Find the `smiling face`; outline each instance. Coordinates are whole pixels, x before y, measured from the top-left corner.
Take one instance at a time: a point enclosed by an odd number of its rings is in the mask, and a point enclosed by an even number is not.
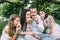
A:
[[[26,15],[26,19],[30,18],[30,11],[27,11]]]
[[[42,18],[45,18],[45,12],[44,11],[40,11],[39,13]]]
[[[35,16],[36,14],[37,16],[37,9],[36,8],[32,8],[30,9],[31,13],[31,17]]]
[[[18,16],[13,22],[13,24],[16,28],[18,26],[16,25],[20,23],[20,18]]]
[[[20,24],[20,16],[19,16],[16,14],[12,14],[9,18],[8,22],[9,30],[9,36],[13,36],[14,33],[15,33],[14,29],[15,29],[21,25],[17,25]],[[13,31],[14,31],[14,32],[13,32]]]

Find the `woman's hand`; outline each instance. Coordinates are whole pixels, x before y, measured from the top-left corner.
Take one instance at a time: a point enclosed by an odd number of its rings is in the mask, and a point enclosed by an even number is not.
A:
[[[27,24],[30,24],[32,20],[33,19],[29,18],[26,20]]]
[[[26,32],[26,34],[32,35],[36,34],[33,32]]]
[[[27,24],[27,27],[26,32],[30,32],[31,31],[30,28],[30,24]]]

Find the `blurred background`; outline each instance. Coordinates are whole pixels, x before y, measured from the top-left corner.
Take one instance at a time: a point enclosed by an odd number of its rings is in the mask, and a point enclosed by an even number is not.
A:
[[[3,28],[4,28],[7,23],[7,21],[10,15],[16,13],[14,14],[18,14],[20,16],[22,10],[23,12],[23,9],[27,9],[31,6],[36,6],[37,10],[38,8],[38,13],[41,9],[42,10],[46,11],[47,14],[52,15],[57,23],[60,24],[60,0],[0,0],[0,36],[1,36]]]

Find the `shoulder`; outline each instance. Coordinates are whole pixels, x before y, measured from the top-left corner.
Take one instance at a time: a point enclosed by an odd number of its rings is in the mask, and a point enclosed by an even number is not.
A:
[[[4,32],[8,34],[10,29],[8,25],[4,27],[6,28],[3,29]]]
[[[41,16],[39,15],[36,16],[40,19],[41,19]]]
[[[37,15],[37,17],[40,17],[40,15]]]

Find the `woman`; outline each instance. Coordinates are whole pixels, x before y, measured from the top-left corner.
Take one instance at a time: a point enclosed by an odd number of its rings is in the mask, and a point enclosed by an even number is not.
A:
[[[38,12],[40,13],[41,18],[43,21],[45,26],[47,26],[47,30],[46,31],[49,35],[54,37],[55,38],[60,38],[59,34],[60,36],[60,26],[56,23],[51,15],[48,15],[43,11]]]
[[[37,36],[39,35],[37,35],[33,32],[31,30],[31,24],[32,20],[30,16],[30,10],[24,10],[21,15],[21,21],[22,27],[22,31],[24,31],[23,34],[25,31],[26,35],[25,33],[25,39],[28,40],[39,40],[41,39]]]
[[[20,29],[21,29],[20,18],[18,15],[14,14],[12,14],[9,19],[8,22],[8,23],[3,30],[1,38],[1,40],[16,40],[16,38]]]

